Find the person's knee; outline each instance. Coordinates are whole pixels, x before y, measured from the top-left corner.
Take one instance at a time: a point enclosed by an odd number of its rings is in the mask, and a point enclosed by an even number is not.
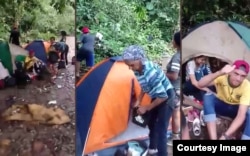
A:
[[[250,109],[248,109],[246,113],[246,118],[249,122],[250,120]]]
[[[213,103],[215,99],[215,97],[214,93],[208,92],[210,93],[205,93],[203,97],[203,104],[204,106],[209,105],[210,105],[211,101]]]
[[[204,121],[207,122],[211,122],[216,121],[216,117],[214,105],[215,105],[215,100],[216,98],[214,94],[212,93],[206,93],[204,96],[203,106],[204,112]]]

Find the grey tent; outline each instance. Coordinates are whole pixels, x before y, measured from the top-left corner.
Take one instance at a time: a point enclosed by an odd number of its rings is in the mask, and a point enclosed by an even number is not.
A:
[[[220,59],[226,62],[231,63],[238,59],[242,59],[250,63],[250,29],[246,26],[242,24],[232,22],[218,21],[208,23],[204,24],[198,27],[189,33],[182,41],[182,63],[184,63],[195,56],[204,55],[211,57],[215,57]]]

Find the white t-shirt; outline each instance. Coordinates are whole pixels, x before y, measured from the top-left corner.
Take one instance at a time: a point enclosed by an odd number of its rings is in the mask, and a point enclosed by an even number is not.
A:
[[[204,65],[200,67],[199,67],[196,65],[194,60],[191,60],[187,63],[186,68],[186,81],[189,81],[190,79],[190,75],[195,75],[195,71],[196,72],[200,70],[203,70],[203,68],[207,68],[208,73],[211,73],[211,70],[209,64],[207,63]]]

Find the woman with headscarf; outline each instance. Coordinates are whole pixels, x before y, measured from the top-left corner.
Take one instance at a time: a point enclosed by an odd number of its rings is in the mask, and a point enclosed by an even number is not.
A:
[[[133,45],[126,48],[123,53],[123,59],[124,61],[134,73],[142,89],[140,94],[134,106],[138,108],[137,113],[141,115],[145,114],[145,113],[149,114],[149,118],[148,125],[150,131],[149,134],[150,143],[149,146],[149,154],[153,155],[162,156],[167,156],[167,138],[166,134],[169,123],[170,118],[171,118],[174,107],[175,92],[173,87],[169,80],[166,76],[162,69],[156,64],[151,61],[147,60],[144,51],[142,47],[135,45]],[[152,99],[152,103],[146,106],[141,106],[140,104],[145,93],[147,93]]]
[[[82,45],[80,49],[78,51],[76,56],[77,60],[76,65],[76,77],[79,77],[80,71],[81,62],[84,60],[86,61],[86,65],[89,69],[90,68],[94,66],[94,50],[95,40],[95,36],[89,33],[89,28],[87,27],[83,27],[82,29],[82,33],[83,33],[81,37],[80,38],[80,42]]]

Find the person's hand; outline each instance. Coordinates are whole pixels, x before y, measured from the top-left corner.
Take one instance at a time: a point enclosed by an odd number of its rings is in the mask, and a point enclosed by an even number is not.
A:
[[[145,114],[148,110],[147,106],[139,106],[138,110],[137,111],[138,114],[141,115]]]
[[[140,103],[139,99],[138,101],[137,99],[133,106],[135,109],[135,107],[139,107]]]
[[[218,139],[221,140],[225,140],[227,139],[223,136],[222,136]]]
[[[231,72],[235,69],[235,65],[231,66],[233,65],[226,65],[219,71],[223,74],[227,74]]]
[[[212,92],[209,88],[204,88],[205,91],[209,93]]]

